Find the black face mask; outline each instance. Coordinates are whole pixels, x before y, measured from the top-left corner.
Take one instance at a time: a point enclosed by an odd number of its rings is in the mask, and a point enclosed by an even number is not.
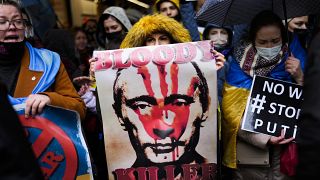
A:
[[[9,61],[8,63],[12,62],[12,63],[16,61],[14,60],[21,60],[22,56],[23,56],[25,43],[23,40],[22,42],[8,43],[4,42],[0,42],[0,60],[4,62]]]
[[[307,41],[309,33],[309,30],[307,29],[294,29],[294,34],[297,35],[300,42],[303,48],[306,49]]]
[[[107,39],[113,41],[111,40],[115,40],[118,39],[122,37],[122,31],[117,31],[119,32],[106,33],[106,35]]]
[[[16,42],[12,43],[4,42],[0,42],[0,53],[1,55],[5,55],[14,54],[22,48],[23,50],[24,48],[24,44],[25,42],[23,41],[21,42]]]

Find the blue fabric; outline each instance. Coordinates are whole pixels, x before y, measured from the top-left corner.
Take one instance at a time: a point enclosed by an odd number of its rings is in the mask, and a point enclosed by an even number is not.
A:
[[[233,25],[233,32],[234,32],[233,36],[233,40],[232,44],[235,46],[239,45],[242,39],[246,37],[248,34],[249,28],[249,24],[239,24],[237,25]]]
[[[243,72],[238,63],[233,57],[230,64],[230,69],[228,74],[226,80],[229,85],[234,86],[240,88],[244,88],[249,90],[251,87],[252,82],[253,78],[244,72]],[[286,54],[278,65],[272,70],[268,76],[269,77],[289,82],[293,82],[293,80],[288,72],[285,71],[285,62],[288,56],[288,54]],[[291,50],[294,57],[300,60],[301,67],[303,71],[304,71],[306,59],[306,54],[305,50],[301,46],[297,37],[295,37],[290,45]]]
[[[180,3],[180,11],[183,24],[185,27],[189,32],[192,39],[192,41],[200,41],[200,37],[198,29],[198,26],[194,17],[195,17],[195,13],[194,8],[192,2],[193,1],[185,1],[184,3]]]
[[[32,94],[34,94],[45,91],[54,83],[57,72],[58,73],[60,66],[60,57],[57,53],[44,49],[39,49],[33,48],[27,41],[26,43],[30,56],[30,61],[29,70],[32,71],[38,71],[43,72],[43,74],[36,86],[34,88],[32,92]],[[15,105],[23,103],[26,101],[27,97],[14,98],[9,95],[9,99],[12,105]]]
[[[230,64],[232,60],[232,56],[226,54],[226,55],[224,54],[226,58],[226,60],[223,67],[219,70],[217,72],[217,78],[218,94],[218,99],[220,104],[222,104],[222,98],[223,98],[222,94],[224,83],[230,67]]]

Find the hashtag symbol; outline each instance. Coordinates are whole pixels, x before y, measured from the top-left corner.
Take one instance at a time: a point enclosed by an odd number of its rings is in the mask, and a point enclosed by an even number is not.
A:
[[[257,108],[257,114],[260,114],[260,111],[264,109],[263,105],[265,105],[263,104],[267,102],[265,100],[266,96],[265,98],[264,94],[260,100],[260,94],[257,94],[255,98],[252,99],[251,110],[251,112],[255,113],[255,112]]]

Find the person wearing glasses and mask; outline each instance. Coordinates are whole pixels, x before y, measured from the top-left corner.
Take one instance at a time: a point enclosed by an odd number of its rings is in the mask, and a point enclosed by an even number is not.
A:
[[[224,86],[222,104],[222,111],[223,115],[222,128],[223,149],[224,153],[223,160],[223,165],[234,170],[233,179],[238,179],[242,180],[251,179],[291,179],[285,174],[280,171],[280,160],[281,148],[285,147],[284,145],[291,142],[294,138],[285,139],[284,134],[278,137],[258,133],[254,133],[241,130],[240,125],[242,120],[254,75],[258,75],[295,83],[302,85],[303,83],[305,55],[303,49],[297,41],[291,42],[290,47],[291,53],[289,54],[285,27],[279,17],[271,11],[262,11],[254,17],[251,23],[249,31],[249,39],[242,42],[239,46],[235,47],[233,58],[230,64],[230,68],[226,78],[226,82]],[[253,161],[256,163],[249,165],[248,161]],[[269,163],[265,160],[269,157]],[[244,159],[248,160],[246,164]],[[257,153],[262,151],[264,153]]]
[[[26,25],[21,12],[19,4],[12,0],[3,0],[0,6],[0,81],[4,82],[8,91],[9,98],[12,105],[26,103],[25,116],[28,118],[42,112],[43,108],[47,105],[53,105],[77,111],[83,120],[85,113],[85,105],[75,90],[67,74],[58,54],[45,49],[37,49],[33,47],[29,43],[25,41],[25,31]]]

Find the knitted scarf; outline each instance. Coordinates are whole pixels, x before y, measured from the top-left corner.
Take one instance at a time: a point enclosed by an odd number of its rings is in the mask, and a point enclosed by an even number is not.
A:
[[[280,52],[277,56],[270,60],[268,60],[260,56],[255,48],[251,43],[243,42],[235,49],[234,55],[241,68],[244,72],[252,77],[255,75],[267,76],[272,70],[276,65],[280,63],[282,59],[284,54],[286,54],[288,48],[287,44],[283,46]]]

